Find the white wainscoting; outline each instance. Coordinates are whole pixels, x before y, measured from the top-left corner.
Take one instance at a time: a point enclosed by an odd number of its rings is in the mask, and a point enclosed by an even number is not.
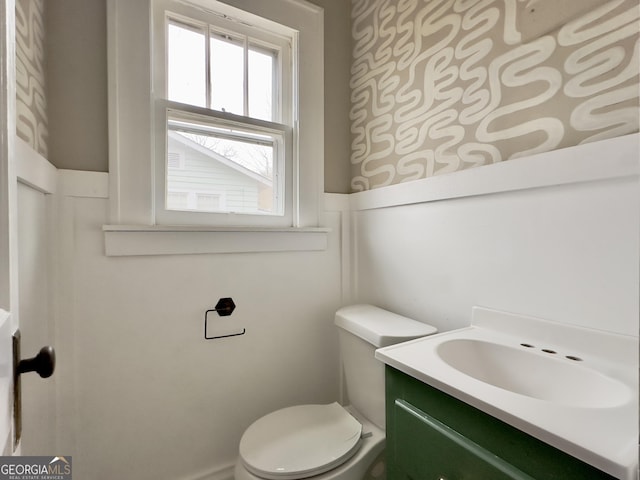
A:
[[[352,195],[354,243],[353,254],[354,296],[358,301],[372,302],[448,330],[469,324],[472,305],[478,305],[634,336],[638,333],[638,265],[639,229],[638,135],[636,134],[475,169]]]

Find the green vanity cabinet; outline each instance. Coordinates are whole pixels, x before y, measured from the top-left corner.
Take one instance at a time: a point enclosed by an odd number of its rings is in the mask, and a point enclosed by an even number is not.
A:
[[[615,478],[521,431],[391,367],[386,366],[386,402],[387,468],[388,480],[570,480],[614,479]]]

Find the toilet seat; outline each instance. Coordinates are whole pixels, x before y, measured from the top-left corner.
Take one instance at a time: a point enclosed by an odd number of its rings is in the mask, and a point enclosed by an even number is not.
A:
[[[245,468],[258,477],[273,480],[285,480],[306,478],[329,471],[344,463],[354,455],[360,446],[362,431],[362,425],[340,405],[336,402],[326,405],[304,405],[285,408],[269,414],[254,422],[245,432],[240,442],[240,458]]]

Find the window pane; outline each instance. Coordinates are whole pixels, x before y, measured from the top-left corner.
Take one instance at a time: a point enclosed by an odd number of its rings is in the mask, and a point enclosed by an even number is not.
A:
[[[270,121],[273,121],[273,81],[275,54],[271,52],[254,49],[250,49],[248,56],[248,78],[249,88],[248,92],[249,104],[249,117]]]
[[[170,23],[168,27],[168,96],[169,100],[180,102],[202,107],[206,107],[206,94],[205,37],[204,33],[185,26]]]
[[[244,48],[242,42],[236,41],[227,36],[216,35],[211,38],[210,46],[211,66],[211,82],[212,86],[211,99],[213,109],[245,116],[244,109]]]
[[[273,136],[256,133],[194,124],[177,120],[170,120],[168,132],[168,159],[179,154],[184,161],[181,169],[167,169],[167,197],[166,208],[170,210],[188,210],[208,212],[228,212],[254,214],[280,214],[276,197],[277,185],[274,190],[274,159],[276,140]],[[174,196],[173,192],[188,192],[196,201],[190,202],[186,208],[184,201],[173,201]]]

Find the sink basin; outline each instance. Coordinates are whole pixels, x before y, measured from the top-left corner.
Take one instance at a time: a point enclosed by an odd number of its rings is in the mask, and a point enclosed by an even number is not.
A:
[[[629,401],[632,391],[624,384],[584,365],[575,357],[569,358],[552,351],[542,351],[529,345],[519,345],[509,346],[476,339],[453,339],[439,344],[436,349],[436,353],[445,363],[462,373],[481,381],[511,392],[546,401],[578,407],[599,408],[611,408]]]

